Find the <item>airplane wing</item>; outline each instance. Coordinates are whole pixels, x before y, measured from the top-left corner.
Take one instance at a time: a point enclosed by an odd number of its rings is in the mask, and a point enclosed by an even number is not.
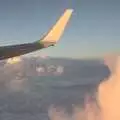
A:
[[[51,28],[49,32],[39,40],[32,43],[19,44],[15,45],[3,46],[0,47],[0,60],[1,60],[17,56],[23,55],[37,50],[49,47],[50,46],[54,46],[58,41],[63,33],[66,26],[72,14],[73,10],[71,9],[66,9],[62,16],[59,18],[55,25]]]

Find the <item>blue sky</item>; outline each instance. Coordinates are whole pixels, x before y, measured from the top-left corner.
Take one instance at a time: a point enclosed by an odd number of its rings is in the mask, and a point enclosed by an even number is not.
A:
[[[44,54],[49,56],[60,57],[80,58],[93,57],[101,57],[103,54],[117,51],[118,53],[120,49],[120,6],[120,0],[0,0],[0,45],[16,44],[26,42],[31,42],[40,39],[44,33],[48,31],[50,27],[54,24],[66,8],[73,8],[74,12],[70,21],[64,34],[59,42],[56,47],[52,48],[44,49],[34,53],[38,55]]]

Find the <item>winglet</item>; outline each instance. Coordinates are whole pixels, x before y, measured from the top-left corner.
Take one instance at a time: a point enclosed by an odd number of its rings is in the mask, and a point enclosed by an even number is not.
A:
[[[63,14],[52,28],[53,29],[49,29],[51,30],[47,33],[48,34],[44,36],[40,41],[40,43],[50,43],[48,44],[52,43],[55,44],[60,38],[63,33],[66,26],[72,14],[73,10],[74,9],[69,9],[65,10],[65,12]]]

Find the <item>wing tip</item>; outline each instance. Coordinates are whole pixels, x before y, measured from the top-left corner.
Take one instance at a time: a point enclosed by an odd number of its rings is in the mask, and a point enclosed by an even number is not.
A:
[[[71,8],[67,8],[69,9],[64,10],[70,12],[71,13],[75,10]]]
[[[70,9],[65,9],[63,13],[52,27],[48,32],[43,38],[43,39],[40,40],[40,42],[44,42],[46,44],[45,42],[52,44],[52,43],[56,44],[62,35],[64,31],[64,30],[66,27],[69,20],[71,16],[73,11],[75,11],[73,9],[69,8]]]

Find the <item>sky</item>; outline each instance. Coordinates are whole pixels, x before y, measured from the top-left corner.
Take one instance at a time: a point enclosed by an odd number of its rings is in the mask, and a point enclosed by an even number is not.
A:
[[[107,53],[115,52],[119,52],[120,48],[120,33],[119,35],[120,29],[120,0],[0,0],[0,45],[20,44],[21,43],[32,42],[40,39],[51,27],[62,14],[66,8],[70,8],[74,9],[73,14],[64,33],[59,42],[55,47],[52,47],[35,52],[28,55],[45,55],[55,57],[59,57],[76,58],[78,59],[83,58],[100,57]]]

